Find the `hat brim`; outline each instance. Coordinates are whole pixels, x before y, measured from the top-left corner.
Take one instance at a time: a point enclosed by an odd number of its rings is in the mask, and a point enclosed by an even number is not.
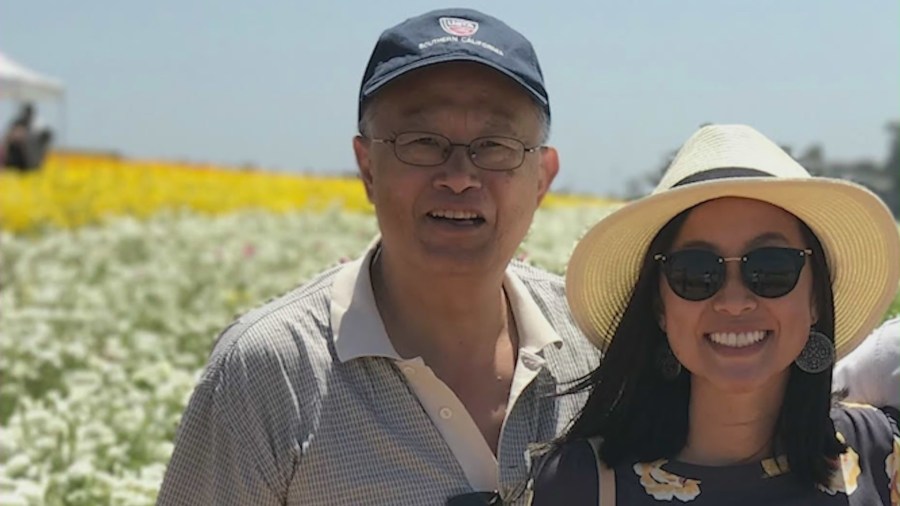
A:
[[[549,103],[545,96],[514,73],[487,59],[461,51],[453,52],[416,60],[400,67],[386,74],[380,78],[372,82],[362,90],[361,102],[371,97],[376,92],[395,79],[416,70],[442,63],[459,62],[471,62],[481,64],[501,73],[514,81],[523,88],[549,113]]]
[[[566,294],[575,321],[595,346],[605,351],[629,300],[648,247],[661,228],[677,214],[698,204],[721,197],[739,197],[759,200],[779,207],[796,216],[809,226],[822,244],[831,272],[834,297],[836,355],[840,358],[850,352],[878,325],[896,293],[900,276],[900,235],[893,217],[881,200],[864,187],[847,181],[822,178],[787,178],[749,177],[697,183],[651,195],[630,203],[602,219],[582,237],[571,256],[566,273]]]

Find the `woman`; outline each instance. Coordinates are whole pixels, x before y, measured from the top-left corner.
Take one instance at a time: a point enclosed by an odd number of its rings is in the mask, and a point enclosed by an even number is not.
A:
[[[880,200],[861,186],[839,180],[813,177],[770,140],[740,124],[703,127],[683,146],[654,193],[615,212],[593,227],[577,245],[567,271],[567,293],[574,317],[589,338],[606,353],[603,364],[575,388],[591,391],[582,413],[544,459],[534,481],[533,504],[601,504],[648,505],[677,502],[695,505],[900,504],[900,442],[896,422],[877,409],[832,402],[832,363],[852,350],[878,324],[896,291],[900,274],[900,242],[893,218]]]

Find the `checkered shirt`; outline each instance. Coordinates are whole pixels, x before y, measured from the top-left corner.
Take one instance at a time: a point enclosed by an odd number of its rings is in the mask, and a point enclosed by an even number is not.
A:
[[[448,497],[474,491],[460,464],[393,359],[372,355],[342,362],[337,356],[330,316],[333,282],[341,266],[326,271],[305,285],[239,318],[222,332],[184,414],[158,499],[160,505],[202,504],[219,505],[309,505],[360,504],[443,505]],[[529,470],[528,448],[532,443],[548,441],[560,433],[583,405],[584,395],[555,396],[597,366],[599,355],[576,328],[566,304],[562,278],[514,260],[507,270],[524,284],[540,311],[562,340],[541,350],[544,361],[537,375],[508,408],[497,452],[499,488],[507,498],[526,481]]]

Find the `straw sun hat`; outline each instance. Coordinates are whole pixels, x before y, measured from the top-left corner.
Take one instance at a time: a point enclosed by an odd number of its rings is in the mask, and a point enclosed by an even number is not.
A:
[[[782,208],[805,222],[821,242],[831,271],[834,298],[836,355],[839,359],[857,346],[878,324],[897,291],[900,274],[900,237],[893,217],[881,200],[864,187],[844,180],[814,177],[774,143],[752,128],[741,125],[710,125],[702,128],[684,144],[652,193],[613,212],[590,229],[578,243],[569,262],[566,275],[567,298],[576,322],[595,346],[605,350],[629,300],[648,247],[655,236],[666,223],[680,212],[706,201],[722,197],[741,197],[759,200]]]

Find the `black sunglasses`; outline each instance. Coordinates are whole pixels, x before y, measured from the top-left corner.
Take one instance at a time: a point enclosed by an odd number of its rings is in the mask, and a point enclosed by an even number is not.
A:
[[[740,261],[741,278],[745,286],[756,295],[766,298],[777,298],[788,294],[796,285],[805,262],[805,257],[812,255],[812,250],[781,247],[763,247],[751,251],[740,257],[724,258],[711,251],[702,249],[687,249],[665,254],[657,254],[652,258],[662,263],[663,272],[672,291],[681,298],[692,301],[700,301],[710,298],[722,288],[726,278],[726,262]]]

